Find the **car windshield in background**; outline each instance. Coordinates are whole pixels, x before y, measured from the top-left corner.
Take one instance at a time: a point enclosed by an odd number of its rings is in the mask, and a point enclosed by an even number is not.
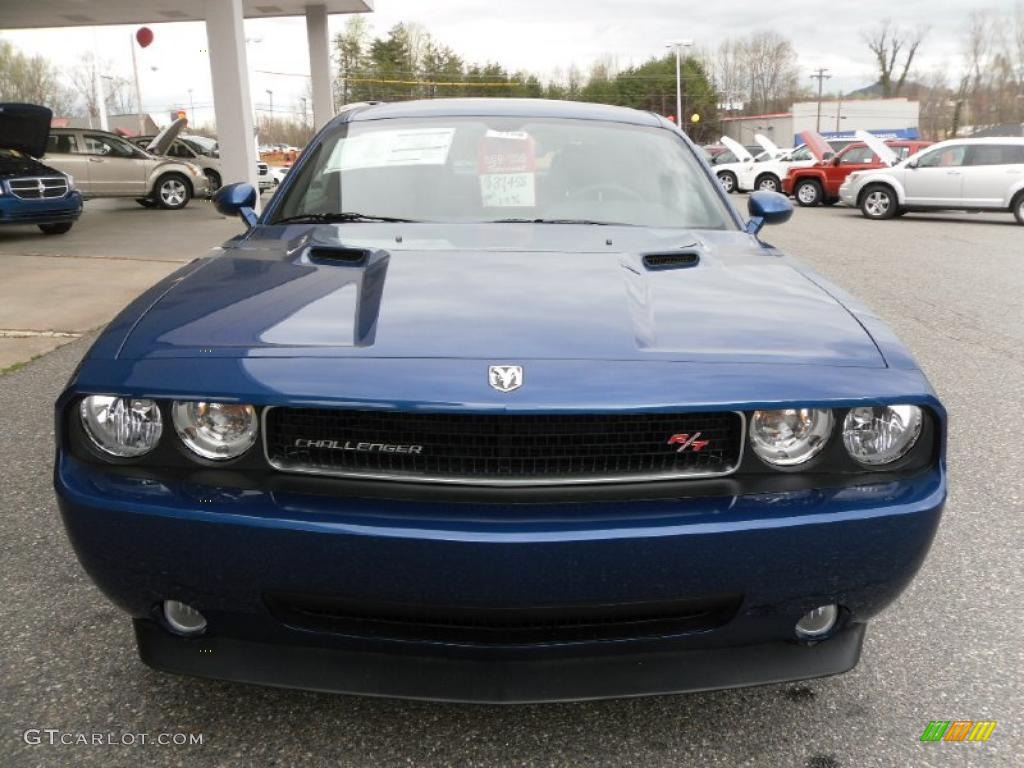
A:
[[[692,150],[673,132],[660,128],[584,120],[474,117],[462,118],[394,119],[348,123],[323,140],[290,187],[273,221],[352,219],[355,212],[372,219],[443,222],[587,222],[651,227],[724,229],[735,225]]]

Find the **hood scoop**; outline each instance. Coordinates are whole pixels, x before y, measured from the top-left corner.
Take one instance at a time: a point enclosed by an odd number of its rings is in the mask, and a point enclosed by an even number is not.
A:
[[[700,263],[700,255],[695,251],[644,253],[642,256],[643,265],[649,270],[655,270],[676,269],[694,267]]]
[[[370,250],[357,248],[321,246],[313,246],[308,249],[306,255],[309,260],[314,263],[347,265],[352,266],[362,266],[366,264],[374,252]]]

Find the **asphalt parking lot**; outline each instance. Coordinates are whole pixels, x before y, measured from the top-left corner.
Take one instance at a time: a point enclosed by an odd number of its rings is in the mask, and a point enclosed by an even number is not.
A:
[[[1024,588],[1024,451],[1019,414],[1024,395],[1024,230],[1007,215],[911,215],[895,221],[869,222],[847,208],[798,210],[790,224],[766,231],[766,238],[798,256],[880,311],[915,354],[949,408],[951,498],[931,554],[910,589],[870,627],[861,664],[848,675],[803,683],[671,697],[505,708],[362,699],[170,677],[151,671],[137,660],[129,621],[101,597],[81,569],[64,536],[50,487],[53,400],[87,346],[88,335],[0,378],[0,461],[7,471],[0,489],[1,584],[0,766],[164,766],[434,765],[455,766],[795,766],[809,768],[864,768],[868,766],[1018,766],[1024,750],[1024,644],[1020,595]],[[32,728],[91,733],[202,733],[202,746],[32,746],[22,736]],[[919,743],[929,720],[998,720],[988,743]],[[238,229],[237,224],[210,216],[208,231],[186,235],[197,255]],[[176,260],[191,258],[174,228],[162,223],[157,243],[175,242]],[[21,247],[0,239],[0,264]]]

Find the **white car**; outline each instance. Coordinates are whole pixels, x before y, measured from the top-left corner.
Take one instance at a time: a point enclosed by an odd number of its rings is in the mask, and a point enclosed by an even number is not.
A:
[[[910,211],[947,210],[990,211],[1008,211],[1014,214],[1018,223],[1024,224],[1024,138],[985,138],[981,139],[954,139],[935,144],[892,167],[852,173],[839,189],[840,199],[847,205],[860,208],[864,216],[871,219],[888,219]]]
[[[765,149],[768,157],[759,162],[749,163],[742,167],[737,175],[737,188],[741,191],[750,191],[759,190],[781,192],[781,182],[791,168],[801,168],[813,166],[818,160],[805,144],[790,150],[781,149],[763,135],[755,135],[755,141]]]
[[[733,162],[713,164],[713,170],[726,192],[731,193],[738,190],[738,178],[743,169],[750,165],[772,159],[767,151],[763,151],[756,156],[752,155],[747,148],[728,137],[723,136],[719,141],[729,149],[732,155],[738,159]]]

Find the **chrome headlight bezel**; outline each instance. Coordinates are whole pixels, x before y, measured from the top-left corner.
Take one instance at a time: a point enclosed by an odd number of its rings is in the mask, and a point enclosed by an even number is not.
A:
[[[117,395],[87,395],[79,402],[77,410],[79,422],[91,448],[101,456],[110,460],[126,460],[142,458],[156,449],[160,442],[163,431],[163,418],[159,404],[155,400]],[[108,426],[109,419],[120,419],[120,425]]]
[[[925,414],[920,406],[909,404],[892,404],[853,407],[847,412],[840,429],[843,446],[849,458],[862,467],[869,469],[883,468],[896,464],[912,452],[917,445],[924,430]],[[889,445],[885,448],[866,451],[863,440],[873,435],[878,440],[888,441]],[[878,435],[879,430],[890,428],[897,422],[901,428],[900,434]]]
[[[191,457],[218,463],[238,459],[250,451],[257,442],[259,434],[259,415],[252,404],[211,401],[175,401],[170,404],[171,419],[178,437]]]
[[[780,470],[797,470],[805,466],[821,453],[829,443],[834,432],[835,418],[832,409],[798,407],[776,409],[764,409],[755,411],[751,414],[748,429],[748,437],[752,451],[767,466]],[[773,419],[775,426],[775,435],[772,428]]]

